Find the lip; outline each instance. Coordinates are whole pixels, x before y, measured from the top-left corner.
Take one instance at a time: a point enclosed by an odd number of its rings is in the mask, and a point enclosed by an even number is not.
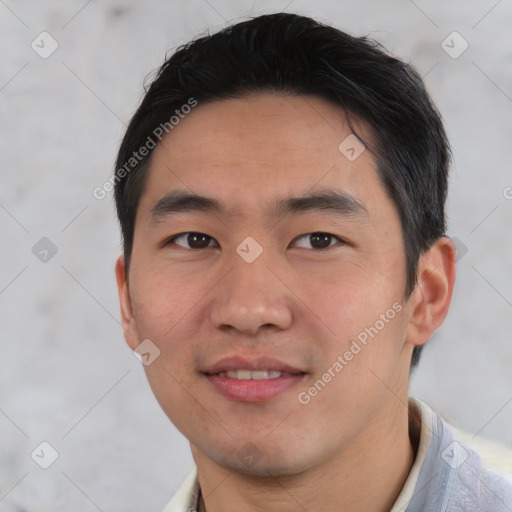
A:
[[[240,356],[232,356],[221,359],[209,367],[203,373],[214,389],[226,398],[235,402],[254,403],[260,403],[267,402],[284,392],[298,385],[308,373],[299,368],[270,357],[260,357],[248,360]],[[276,370],[284,373],[280,377],[258,380],[242,380],[215,375],[218,373],[237,369],[258,370]]]
[[[279,377],[263,380],[241,380],[210,374],[204,375],[218,393],[223,395],[224,397],[236,402],[253,403],[261,403],[270,401],[270,400],[293,387],[297,386],[307,374],[302,373],[298,374],[287,374]]]
[[[213,375],[220,372],[241,369],[245,369],[253,371],[262,369],[280,371],[284,373],[297,374],[306,373],[303,369],[296,367],[274,358],[262,356],[255,358],[247,359],[235,354],[234,356],[226,357],[207,367],[203,372],[204,374]]]

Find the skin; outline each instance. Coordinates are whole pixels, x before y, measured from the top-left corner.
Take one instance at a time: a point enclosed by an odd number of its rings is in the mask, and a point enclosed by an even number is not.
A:
[[[405,301],[405,256],[398,212],[379,181],[373,155],[367,149],[352,163],[337,148],[350,132],[342,110],[321,98],[260,93],[241,98],[219,101],[197,106],[154,150],[137,212],[128,281],[123,255],[117,260],[116,271],[125,339],[132,350],[144,339],[150,339],[162,352],[145,370],[152,390],[168,417],[190,442],[207,512],[281,511],[386,511],[391,509],[409,473],[416,452],[408,433],[408,387],[411,355],[414,346],[424,344],[443,321],[449,308],[455,277],[455,248],[450,239],[442,237],[419,259],[417,287]],[[275,357],[307,372],[301,384],[264,403],[247,404],[230,400],[216,392],[200,370],[224,357],[235,354],[251,357],[262,354]],[[346,216],[324,212],[295,213],[276,218],[268,207],[275,199],[306,194],[319,189],[334,189],[351,194],[366,206],[367,216]],[[299,392],[308,390],[349,347],[360,332],[372,325],[396,303],[402,305],[401,311],[305,406],[296,399]],[[225,204],[227,213],[181,212],[152,222],[151,209],[165,194],[178,189],[215,198]],[[185,239],[165,245],[170,236],[189,231],[204,233],[213,238],[212,246],[200,250],[188,248]],[[250,265],[237,254],[236,247],[249,235],[263,247],[263,253]],[[335,235],[327,249],[314,250],[308,233],[321,232]],[[238,454],[250,442],[260,459],[250,467]],[[371,138],[371,129],[362,121],[355,123],[363,138]]]

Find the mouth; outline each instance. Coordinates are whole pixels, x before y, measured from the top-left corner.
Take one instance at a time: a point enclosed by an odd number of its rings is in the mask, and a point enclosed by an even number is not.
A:
[[[216,392],[232,401],[250,403],[263,403],[268,401],[298,385],[308,373],[278,360],[267,358],[259,358],[255,360],[248,360],[235,356],[220,360],[203,373]]]

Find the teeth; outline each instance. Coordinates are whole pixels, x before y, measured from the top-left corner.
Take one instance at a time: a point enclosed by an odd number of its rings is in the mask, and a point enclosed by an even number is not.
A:
[[[219,376],[242,380],[263,380],[267,379],[280,377],[282,374],[282,372],[274,370],[258,370],[252,371],[250,370],[241,369],[237,370],[232,370],[218,373]]]
[[[228,373],[228,377],[235,378],[241,380],[250,380],[251,378],[251,371],[249,370],[235,370],[237,371],[226,372]]]
[[[251,374],[251,378],[255,380],[259,380],[268,379],[269,377],[269,371],[267,370],[259,370],[255,371],[252,371]]]

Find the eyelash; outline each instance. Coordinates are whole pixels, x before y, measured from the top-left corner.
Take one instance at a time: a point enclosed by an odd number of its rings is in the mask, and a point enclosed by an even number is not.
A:
[[[213,247],[208,244],[207,247],[192,249],[194,248],[187,248],[175,243],[175,240],[183,237],[187,237],[192,234],[197,235],[208,237],[212,241],[216,240],[205,233],[195,232],[184,232],[173,236],[164,243],[165,246],[173,244],[177,245],[187,250],[191,250],[198,251]],[[300,239],[314,235],[325,235],[329,237],[338,241],[340,245],[345,245],[348,243],[346,241],[337,236],[327,232],[320,232],[316,231],[314,232],[306,233],[298,236],[291,242],[293,243]],[[324,248],[318,248],[312,247],[311,250],[319,252],[328,250],[336,244],[331,244]]]

